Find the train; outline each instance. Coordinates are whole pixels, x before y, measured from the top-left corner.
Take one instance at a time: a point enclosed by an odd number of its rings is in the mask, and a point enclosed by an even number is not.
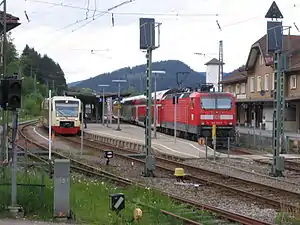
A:
[[[227,144],[228,137],[233,138],[236,133],[236,99],[234,95],[230,93],[210,91],[211,86],[207,86],[206,88],[194,90],[188,88],[179,90],[177,89],[170,89],[156,92],[156,125],[157,131],[171,135],[174,135],[175,122],[176,120],[176,136],[187,139],[197,141],[201,137],[206,138],[211,141],[212,133],[212,126],[216,124],[216,135],[217,139],[226,141]],[[139,95],[121,99],[120,119],[126,122],[142,126],[145,126],[146,111],[146,95]],[[154,124],[154,97],[155,93],[152,93],[152,127]],[[117,111],[120,103],[114,105],[113,113],[115,118],[117,116]]]
[[[51,129],[53,134],[66,135],[80,135],[81,131],[81,110],[82,104],[80,100],[74,97],[66,96],[53,96],[51,99],[51,120],[52,118]],[[49,98],[45,98],[41,105],[42,113],[43,111],[42,118],[42,123],[44,128],[49,128]]]

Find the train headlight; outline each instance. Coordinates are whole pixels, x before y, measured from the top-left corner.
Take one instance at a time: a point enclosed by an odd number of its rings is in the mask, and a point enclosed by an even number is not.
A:
[[[232,125],[232,122],[229,122],[229,125]]]

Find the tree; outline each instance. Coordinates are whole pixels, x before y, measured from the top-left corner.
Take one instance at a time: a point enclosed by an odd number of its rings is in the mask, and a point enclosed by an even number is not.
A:
[[[7,56],[7,75],[11,75],[15,73],[19,73],[22,78],[22,107],[20,111],[21,117],[34,116],[39,116],[41,112],[41,104],[44,98],[46,98],[48,94],[48,90],[51,84],[53,84],[54,92],[53,90],[53,95],[63,92],[66,88],[66,81],[64,75],[64,73],[58,63],[54,62],[51,58],[46,55],[42,56],[33,49],[26,45],[21,56],[19,57],[15,46],[12,39],[8,35]],[[3,72],[3,67],[0,68]]]

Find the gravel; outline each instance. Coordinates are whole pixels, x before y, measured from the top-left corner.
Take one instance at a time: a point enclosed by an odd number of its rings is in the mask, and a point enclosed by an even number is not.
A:
[[[139,163],[129,161],[115,156],[111,159],[109,168],[105,165],[106,161],[101,152],[97,153],[92,149],[93,155],[84,155],[80,158],[87,163],[129,178],[135,180],[146,183],[150,187],[155,187],[179,196],[183,196],[188,199],[215,206],[251,217],[268,222],[273,223],[276,216],[275,210],[267,208],[262,208],[261,203],[257,203],[253,201],[246,201],[237,195],[229,195],[223,192],[217,191],[213,188],[208,186],[200,186],[197,188],[190,186],[184,186],[175,183],[175,180],[169,172],[162,171],[158,169],[154,172],[159,175],[159,177],[153,178],[147,178],[140,176],[143,168]],[[199,160],[197,161],[190,161],[187,163],[203,167],[208,168],[230,174],[230,175],[235,174],[235,176],[250,179],[254,179],[258,175],[253,175],[246,172],[237,171],[237,169],[222,165],[228,160],[224,158],[224,162],[220,160],[220,164],[216,164]],[[80,150],[77,145],[68,144],[64,151],[64,153],[79,159],[80,157]],[[57,148],[54,146],[59,146],[59,149],[63,149],[60,147],[67,144],[66,143],[57,138],[52,148]],[[90,152],[85,148],[84,153]],[[234,164],[234,161],[229,160],[230,163]],[[271,179],[265,178],[266,181]]]
[[[266,185],[279,188],[300,194],[300,185],[296,182],[300,181],[300,177],[298,176],[293,177],[290,175],[285,178],[278,178],[268,176],[271,167],[267,165],[261,165],[257,163],[250,159],[232,159],[222,158],[224,159],[219,159],[215,162],[210,160],[206,161],[203,159],[197,159],[187,160],[183,163],[205,169],[209,169],[218,172],[226,174],[230,176],[236,177],[259,183],[266,184]],[[292,172],[289,173],[292,174]]]
[[[196,188],[192,186],[185,186],[177,184],[173,176],[168,172],[157,169],[155,175],[159,174],[159,177],[151,178],[142,177],[141,174],[144,168],[139,163],[131,162],[115,156],[110,162],[110,167],[105,166],[106,159],[98,156],[84,155],[81,159],[90,165],[97,166],[101,168],[129,178],[130,179],[145,183],[150,187],[155,187],[179,196],[183,196],[188,199],[196,201],[201,203],[218,207],[261,220],[272,223],[276,216],[276,211],[272,209],[262,208],[260,203],[250,202],[246,202],[237,196],[231,196],[227,197],[224,192],[216,192],[214,188],[207,186],[200,186]],[[79,152],[78,150],[73,149],[74,151]]]

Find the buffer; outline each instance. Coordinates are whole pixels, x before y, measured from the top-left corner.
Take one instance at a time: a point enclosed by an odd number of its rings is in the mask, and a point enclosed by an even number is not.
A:
[[[265,14],[265,18],[274,19],[283,19],[283,16],[280,10],[279,9],[279,8],[275,1],[274,0],[266,15]]]

